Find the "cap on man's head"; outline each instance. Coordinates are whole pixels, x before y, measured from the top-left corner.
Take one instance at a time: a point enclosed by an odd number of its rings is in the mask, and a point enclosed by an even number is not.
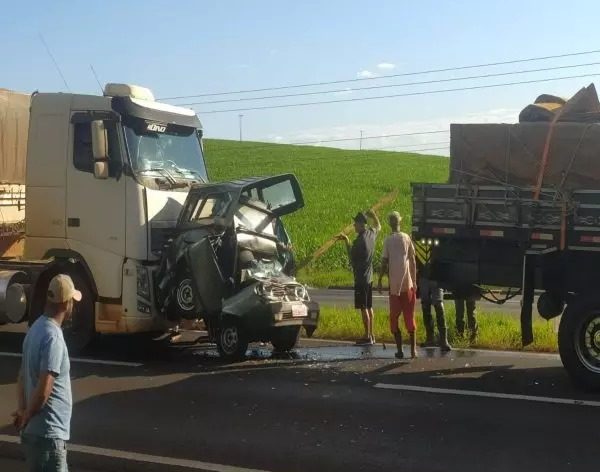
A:
[[[367,224],[368,221],[367,218],[364,213],[360,212],[358,212],[356,216],[353,219],[355,223],[363,224]]]
[[[389,214],[388,219],[390,223],[390,224],[394,224],[398,225],[401,223],[402,219],[402,217],[398,211],[393,211]]]
[[[82,293],[74,288],[74,284],[70,276],[65,274],[57,274],[50,282],[47,294],[47,300],[52,303],[63,303],[71,300],[80,301],[82,298]]]

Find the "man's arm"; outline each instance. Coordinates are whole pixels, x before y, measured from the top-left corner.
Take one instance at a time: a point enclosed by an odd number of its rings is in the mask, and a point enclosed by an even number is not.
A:
[[[26,402],[23,382],[22,369],[22,365],[17,378],[17,410],[12,413],[13,421],[13,425],[18,429],[16,430],[21,430],[23,426],[23,419],[25,414],[26,406]]]
[[[351,251],[352,247],[350,243],[349,237],[344,233],[340,233],[337,237],[336,239],[345,243],[346,248],[349,259],[351,264],[352,264],[352,253]]]
[[[382,227],[379,219],[375,211],[370,209],[366,213],[366,215],[370,217],[372,219],[373,223],[372,227],[376,232],[380,232]]]
[[[409,248],[408,253],[409,265],[410,275],[414,285],[415,291],[417,288],[417,282],[416,265],[416,261],[415,250],[413,242],[409,238]]]
[[[42,346],[41,353],[40,374],[35,388],[27,405],[22,421],[22,427],[24,428],[29,420],[41,410],[47,402],[52,392],[55,379],[61,372],[64,349],[64,343],[55,337],[49,337]]]
[[[381,266],[379,275],[378,286],[378,291],[381,292],[382,290],[382,282],[384,275],[388,273],[388,259],[386,258],[382,258],[381,262]]]
[[[31,398],[25,412],[26,418],[31,418],[41,410],[47,402],[51,394],[55,379],[55,373],[46,371],[41,373],[35,389],[32,393]]]
[[[389,258],[388,247],[388,240],[386,239],[383,244],[383,249],[378,284],[378,291],[381,292],[382,288],[382,280],[384,275],[388,273]]]
[[[17,382],[17,403],[18,411],[24,411],[26,408],[26,402],[22,371],[20,370],[18,375]]]

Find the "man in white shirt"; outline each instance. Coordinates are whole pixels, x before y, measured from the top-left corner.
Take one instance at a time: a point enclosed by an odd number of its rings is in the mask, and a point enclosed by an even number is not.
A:
[[[411,358],[417,357],[416,344],[415,304],[416,300],[416,273],[415,250],[410,236],[400,231],[401,215],[395,211],[389,215],[388,221],[393,233],[384,240],[382,259],[378,287],[380,293],[382,288],[382,279],[384,275],[388,274],[389,284],[390,329],[395,339],[397,347],[396,358],[403,358],[402,343],[402,337],[398,322],[398,318],[402,313],[405,326],[410,337]]]

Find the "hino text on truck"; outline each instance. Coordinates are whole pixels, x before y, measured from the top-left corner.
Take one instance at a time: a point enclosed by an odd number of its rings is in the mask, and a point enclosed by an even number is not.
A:
[[[157,102],[149,89],[126,84],[107,84],[103,96],[62,93],[35,93],[31,96],[0,89],[0,213],[2,228],[0,243],[0,324],[32,321],[43,312],[48,283],[57,272],[68,273],[84,296],[64,334],[73,353],[86,347],[97,333],[118,334],[142,333],[159,334],[177,327],[181,321],[203,319],[208,333],[205,340],[216,342],[223,357],[242,358],[250,341],[272,342],[277,349],[292,349],[303,326],[310,336],[318,324],[319,308],[293,276],[293,257],[281,217],[303,207],[303,198],[297,178],[291,175],[209,184],[203,153],[201,124],[194,111]]]

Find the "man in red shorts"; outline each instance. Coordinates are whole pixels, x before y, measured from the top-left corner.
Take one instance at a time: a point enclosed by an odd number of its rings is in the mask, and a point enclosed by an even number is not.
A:
[[[387,219],[393,233],[384,240],[382,259],[378,288],[381,293],[383,276],[387,273],[389,281],[390,328],[396,342],[397,348],[396,357],[400,359],[404,357],[402,346],[402,336],[398,323],[399,315],[403,315],[405,326],[410,336],[411,358],[417,357],[416,344],[415,304],[416,300],[416,274],[415,251],[411,238],[406,234],[400,231],[401,215],[397,212],[392,212]]]

